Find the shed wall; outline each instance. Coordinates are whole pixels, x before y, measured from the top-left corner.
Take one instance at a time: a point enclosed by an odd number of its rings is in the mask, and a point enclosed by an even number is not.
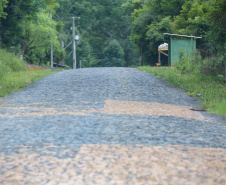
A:
[[[183,54],[189,54],[196,49],[196,40],[194,39],[176,39],[171,37],[170,39],[169,54],[168,62],[169,66],[175,66],[179,61],[180,57],[180,53],[183,52]]]

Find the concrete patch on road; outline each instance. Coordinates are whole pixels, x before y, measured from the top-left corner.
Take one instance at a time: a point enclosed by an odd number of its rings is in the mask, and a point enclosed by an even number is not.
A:
[[[101,113],[108,114],[123,114],[144,115],[149,115],[168,116],[172,116],[176,117],[189,118],[199,120],[205,120],[205,118],[198,112],[191,111],[189,107],[173,105],[169,104],[159,103],[152,103],[146,102],[130,101],[110,100],[105,100],[104,108],[101,111]]]
[[[132,184],[140,185],[155,184],[187,184],[194,185],[198,184],[202,185],[211,184],[226,184],[226,178],[225,174],[226,164],[226,149],[214,148],[199,148],[175,145],[176,146],[147,146],[143,145],[127,146],[116,144],[112,145],[102,144],[84,144],[79,148],[72,148],[68,146],[47,146],[39,148],[29,147],[22,147],[16,151],[17,155],[0,155],[0,164],[1,174],[0,181],[1,185],[30,184],[36,185],[41,184],[74,184],[85,185],[90,184],[107,185],[115,184],[119,185]],[[61,157],[63,156],[71,156],[69,157]]]

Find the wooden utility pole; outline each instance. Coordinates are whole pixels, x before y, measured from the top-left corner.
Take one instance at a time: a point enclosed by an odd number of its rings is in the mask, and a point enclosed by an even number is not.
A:
[[[74,20],[75,22],[75,17],[72,17],[73,22],[72,33],[73,31],[72,35],[73,49],[73,69],[76,69],[76,52],[75,37],[75,27]]]
[[[62,39],[61,44],[62,42],[62,47],[64,50],[65,45],[64,41]],[[63,58],[62,63],[62,65],[65,65],[65,60]]]

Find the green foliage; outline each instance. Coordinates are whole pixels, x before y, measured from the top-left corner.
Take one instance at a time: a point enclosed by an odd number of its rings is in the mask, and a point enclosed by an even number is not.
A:
[[[108,46],[104,49],[104,57],[105,57],[103,61],[103,66],[108,67],[120,67],[124,66],[124,59],[123,61],[124,54],[123,49],[120,45],[117,40],[113,40],[111,41],[110,41]]]
[[[61,22],[50,21],[50,6],[54,14],[54,8],[56,8],[60,5],[54,0],[40,0],[42,1],[34,0],[28,0],[20,1],[8,0],[7,4],[2,3],[0,6],[4,4],[4,9],[5,15],[8,15],[4,19],[0,17],[0,38],[2,46],[17,54],[21,53],[24,58],[28,62],[34,63],[41,64],[49,60],[50,52],[49,48],[51,43],[54,45],[56,56],[56,62],[60,62],[58,60],[60,53],[62,57],[62,53],[58,39],[58,31],[60,31],[62,26]]]
[[[147,72],[164,79],[171,83],[171,84],[186,90],[189,95],[194,96],[198,94],[202,94],[201,95],[202,106],[208,110],[210,112],[226,116],[226,86],[224,82],[223,78],[214,76],[204,76],[201,74],[197,74],[189,73],[181,74],[180,70],[176,68],[164,67],[151,67],[146,66],[142,67],[139,67],[140,70]]]
[[[182,73],[188,70],[188,69],[190,62],[190,55],[189,54],[185,54],[182,52],[180,52],[179,59],[179,61],[176,66],[179,70],[181,70]]]
[[[4,19],[0,19],[0,28],[1,26],[0,33],[0,37],[3,47],[9,48],[12,46],[16,47],[15,48],[19,47],[19,45],[21,41],[21,36],[23,32],[23,28],[21,25],[22,22],[36,18],[37,8],[35,5],[33,0],[24,0],[22,1],[8,0],[8,2],[4,8],[5,15],[7,15]]]
[[[88,67],[95,66],[97,67],[102,65],[102,61],[104,58],[104,50],[108,45],[110,41],[116,39],[119,43],[123,49],[124,55],[124,61],[127,61],[125,65],[135,65],[137,61],[136,58],[138,57],[134,54],[133,50],[135,47],[133,43],[131,42],[129,37],[131,30],[130,17],[131,12],[129,12],[126,6],[121,5],[127,1],[125,0],[120,0],[109,2],[105,0],[101,0],[95,1],[89,0],[81,1],[59,0],[60,7],[56,9],[56,13],[61,20],[64,24],[63,32],[65,44],[66,45],[71,42],[71,37],[72,33],[70,28],[72,24],[70,17],[80,17],[80,19],[75,19],[76,30],[76,34],[80,35],[82,38],[77,48],[77,61],[82,60],[83,67]],[[66,53],[70,53],[72,49],[72,45],[66,49]],[[72,61],[72,54],[65,61]],[[54,18],[58,18],[55,15]]]
[[[165,33],[169,31],[169,25],[171,22],[171,18],[170,16],[166,16],[168,17],[164,17],[160,22],[155,22],[155,21],[147,27],[147,31],[146,36],[147,34],[147,39],[151,40],[160,41],[164,40],[164,36],[163,33]]]
[[[162,33],[170,31],[170,25],[172,21],[173,16],[179,15],[182,6],[185,0],[176,1],[176,0],[167,1],[147,0],[145,1],[139,1],[141,5],[139,8],[135,8],[132,14],[132,26],[131,39],[136,45],[139,49],[140,57],[143,59],[142,64],[150,64],[154,65],[156,62],[158,57],[157,52],[158,46],[162,43],[166,42]],[[130,1],[131,5],[134,1]]]
[[[25,64],[20,58],[15,56],[14,53],[10,53],[3,49],[0,49],[0,78],[2,81],[2,78],[10,73],[14,72],[23,71],[26,69],[26,65]]]
[[[177,67],[181,72],[182,73],[196,74],[197,75],[201,74],[205,76],[218,76],[218,75],[222,76],[226,75],[224,73],[224,56],[221,55],[217,56],[212,56],[207,58],[203,58],[198,51],[197,53],[189,54],[185,54],[181,53],[180,60],[177,65]]]
[[[102,65],[100,63],[93,54],[93,50],[87,39],[88,38],[83,38],[85,39],[82,39],[81,43],[77,49],[77,54],[79,54],[79,60],[83,61],[82,62],[82,66],[83,68],[86,67],[94,67]]]
[[[200,72],[205,75],[212,76],[225,75],[224,72],[224,57],[222,56],[212,56],[208,58],[207,58],[202,61],[202,64],[200,68]],[[196,61],[199,62],[201,61]]]
[[[171,28],[172,32],[180,34],[194,35],[198,35],[200,36],[204,35],[206,31],[208,31],[210,26],[208,22],[207,15],[208,15],[207,12],[209,11],[210,5],[209,1],[189,0],[191,1],[186,1],[182,7],[181,13],[174,18],[174,22],[171,24]]]
[[[206,1],[200,0],[175,0],[165,1],[153,0],[139,1],[131,0],[126,3],[129,10],[133,7],[132,16],[132,26],[131,39],[136,45],[141,57],[143,58],[143,64],[155,64],[158,56],[156,54],[158,46],[163,43],[168,41],[164,38],[163,33],[166,32],[178,34],[202,36],[204,38],[197,41],[197,48],[199,48],[203,57],[220,54],[224,55],[226,48],[226,31],[225,27],[226,13],[225,15],[226,7],[226,0],[210,0]],[[140,2],[139,6],[134,7],[134,2]],[[187,65],[183,60],[184,65]]]
[[[226,0],[210,0],[206,1],[200,0],[172,0],[168,1],[164,0],[121,0],[113,1],[99,0],[95,1],[91,0],[78,0],[74,1],[68,0],[25,0],[21,1],[15,0],[0,0],[0,41],[1,46],[19,55],[20,51],[29,62],[42,64],[50,61],[50,44],[54,44],[54,61],[58,63],[64,60],[70,65],[72,65],[72,55],[67,56],[72,50],[72,45],[66,48],[64,54],[60,44],[66,46],[71,43],[72,29],[71,31],[72,23],[71,17],[76,17],[75,22],[75,31],[82,39],[77,43],[77,61],[82,60],[84,67],[101,66],[104,58],[104,50],[112,40],[116,39],[123,49],[124,55],[122,60],[125,61],[125,66],[135,66],[139,63],[146,64],[155,64],[157,60],[157,49],[159,45],[167,41],[163,34],[165,32],[201,36],[204,38],[197,41],[197,46],[200,50],[203,57],[214,55],[224,55],[226,48],[226,35],[225,22]],[[53,15],[53,22],[50,21],[50,11]]]
[[[163,33],[167,33],[171,30],[169,30],[169,26],[172,21],[170,16],[166,16],[168,17],[164,17],[160,22],[153,21],[147,28],[146,37],[146,39],[150,40],[151,46],[150,48],[153,53],[157,53],[158,47],[163,42],[164,38],[164,37]]]
[[[7,13],[4,12],[4,8],[7,6],[5,5],[9,2],[6,0],[0,0],[0,19],[3,18],[5,18],[7,14]]]
[[[216,1],[212,1],[211,7],[208,18],[209,18],[211,27],[211,29],[208,35],[211,43],[212,41],[218,50],[222,55],[225,55],[226,47],[226,31],[225,27],[226,23],[226,1],[224,0],[214,0]],[[225,64],[226,66],[226,61]]]
[[[57,32],[55,28],[55,22],[51,21],[49,15],[43,11],[45,10],[41,11],[40,11],[38,15],[36,20],[32,20],[28,22],[24,22],[23,26],[24,30],[23,34],[22,51],[22,55],[24,55],[28,61],[32,63],[34,61],[29,60],[30,56],[36,56],[37,59],[38,57],[39,56],[44,56],[47,49],[48,51],[51,43],[52,44],[53,44],[56,51],[59,47],[60,49],[60,44],[57,37]]]
[[[55,1],[57,0],[41,0],[45,2],[45,4],[49,6],[53,9],[57,8],[58,6],[59,8],[59,4]]]

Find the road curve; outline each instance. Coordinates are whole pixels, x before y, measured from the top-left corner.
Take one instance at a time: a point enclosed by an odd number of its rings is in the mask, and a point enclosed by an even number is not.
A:
[[[188,185],[226,184],[226,124],[217,116],[190,110],[199,108],[197,100],[187,96],[183,91],[169,85],[163,80],[132,68],[92,68],[88,69],[68,70],[52,74],[48,76],[22,91],[14,93],[6,98],[0,99],[0,184],[7,185],[41,184],[56,185],[136,185],[175,184]]]

